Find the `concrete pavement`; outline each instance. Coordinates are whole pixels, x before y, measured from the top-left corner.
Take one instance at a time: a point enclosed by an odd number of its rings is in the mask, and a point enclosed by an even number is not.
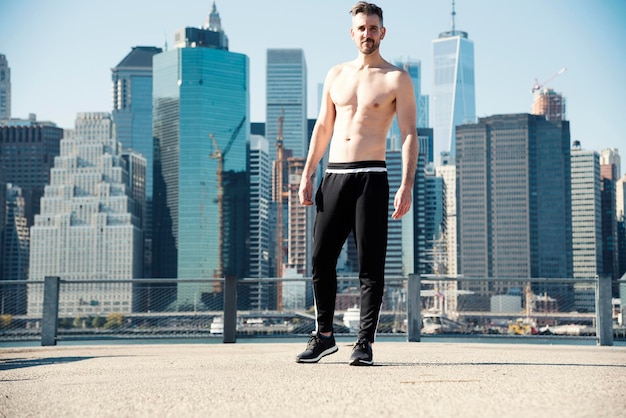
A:
[[[296,364],[293,357],[305,348],[306,340],[297,342],[216,344],[108,345],[0,348],[0,417],[325,417],[626,417],[626,347],[604,347],[577,345],[501,344],[497,343],[377,342],[374,346],[375,367],[353,367],[346,365],[352,348],[345,342],[339,343],[339,351],[316,364]]]

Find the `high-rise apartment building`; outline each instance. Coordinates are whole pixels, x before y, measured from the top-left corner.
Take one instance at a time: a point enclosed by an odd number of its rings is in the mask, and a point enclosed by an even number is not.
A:
[[[579,142],[575,141],[571,153],[571,173],[572,237],[573,269],[573,278],[592,278],[603,272],[601,193],[600,165],[598,152],[582,149]]]
[[[437,159],[441,152],[448,151],[453,158],[456,154],[455,135],[455,126],[475,122],[476,117],[475,106],[474,48],[473,42],[469,40],[467,32],[455,30],[455,12],[453,7],[452,14],[452,26],[451,30],[439,34],[439,38],[433,41],[433,79],[430,108],[435,141],[434,146],[434,158]]]
[[[108,113],[79,113],[76,120],[74,137],[61,140],[61,155],[55,159],[55,164],[51,172],[50,181],[41,200],[41,212],[35,218],[31,233],[29,280],[42,280],[47,276],[56,276],[68,281],[75,280],[129,279],[142,277],[143,254],[142,247],[142,233],[138,218],[131,213],[134,205],[128,186],[128,174],[121,156],[121,145],[115,140],[112,119]],[[132,311],[133,305],[132,284],[116,283],[104,287],[87,284],[77,284],[68,287],[59,303],[59,315],[64,316],[106,314],[114,312],[127,313]],[[28,315],[42,315],[42,287],[31,286],[28,295]]]
[[[271,156],[272,160],[276,159],[276,141],[279,131],[279,120],[282,116],[282,130],[283,146],[285,150],[290,150],[293,157],[305,157],[308,149],[307,122],[307,68],[303,49],[267,49],[266,88],[266,137],[270,144]]]
[[[562,94],[548,88],[538,90],[534,93],[534,97],[531,114],[536,115],[541,115],[545,116],[547,120],[556,121],[566,120],[566,101]]]
[[[569,121],[550,122],[542,116],[526,114],[510,114],[480,118],[478,123],[457,126],[457,227],[459,254],[458,273],[470,277],[547,277],[566,278],[572,276],[572,264],[570,170],[570,140]],[[472,288],[478,292],[487,292],[486,288]]]
[[[8,120],[11,118],[11,85],[10,68],[8,64],[8,60],[4,54],[0,54],[0,122]]]
[[[245,277],[249,261],[239,255],[247,253],[246,248],[248,230],[245,221],[249,217],[246,165],[246,154],[249,131],[249,61],[247,56],[229,51],[226,35],[222,32],[218,12],[213,9],[206,27],[181,29],[176,35],[176,48],[153,56],[153,134],[155,143],[154,166],[153,227],[153,277],[188,279],[222,277],[230,274]],[[203,288],[181,282],[177,287],[177,304],[192,304],[197,300],[205,301],[215,297],[215,287],[208,285]]]

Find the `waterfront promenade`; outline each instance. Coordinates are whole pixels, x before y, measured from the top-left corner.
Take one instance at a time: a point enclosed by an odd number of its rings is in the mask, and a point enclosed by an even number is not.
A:
[[[293,357],[305,347],[305,340],[290,342],[216,344],[102,345],[0,348],[0,417],[361,417],[626,417],[626,347],[602,347],[586,345],[561,345],[442,342],[377,342],[374,346],[375,367],[350,367],[347,363],[351,348],[348,342],[339,342],[339,351],[316,364],[296,364]]]

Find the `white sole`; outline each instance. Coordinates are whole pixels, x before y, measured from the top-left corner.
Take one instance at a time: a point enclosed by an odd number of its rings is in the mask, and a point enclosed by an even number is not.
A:
[[[318,362],[322,358],[326,356],[334,353],[338,351],[338,345],[337,347],[336,345],[332,347],[327,349],[321,353],[320,354],[320,355],[314,358],[309,359],[305,359],[297,358],[297,362],[300,363],[314,363]]]

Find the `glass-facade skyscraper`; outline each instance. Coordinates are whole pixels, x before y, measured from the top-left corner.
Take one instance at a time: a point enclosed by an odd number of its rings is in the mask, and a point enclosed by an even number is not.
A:
[[[269,141],[272,161],[276,159],[276,140],[278,132],[278,117],[284,116],[282,133],[284,150],[292,150],[292,157],[305,157],[308,149],[307,122],[307,68],[303,49],[267,49],[266,100],[266,137]]]
[[[147,161],[146,193],[148,197],[152,197],[152,167],[153,153],[152,130],[152,59],[154,55],[162,52],[161,48],[146,46],[138,46],[133,48],[112,71],[113,97],[112,115],[115,126],[117,139],[124,148],[130,148],[144,156]]]
[[[191,31],[184,29],[176,33],[177,48],[155,55],[153,65],[153,133],[155,144],[154,167],[153,234],[154,277],[185,279],[222,277],[231,274],[242,277],[249,264],[240,257],[245,257],[247,206],[246,150],[249,131],[249,61],[246,55],[230,52],[224,46],[225,34],[208,27]],[[216,290],[208,286],[198,292],[196,285],[188,288],[183,282],[177,287],[179,304],[193,303],[199,298],[204,302]],[[215,10],[210,24],[218,27],[215,17]]]
[[[152,127],[152,59],[154,55],[163,52],[161,48],[146,46],[136,46],[112,70],[113,103],[112,110],[112,116],[115,126],[117,139],[125,149],[130,149],[141,154],[146,160],[145,192],[146,202],[138,202],[142,208],[141,219],[144,232],[144,274],[148,277],[152,277],[151,264],[152,220],[151,222],[153,183],[153,150]]]
[[[434,159],[438,159],[441,152],[448,151],[453,158],[456,154],[455,135],[455,127],[462,124],[472,123],[476,120],[475,101],[474,55],[474,46],[472,41],[468,39],[467,32],[459,31],[455,29],[453,20],[452,30],[440,33],[439,38],[433,41],[433,82],[431,96],[431,104],[432,126],[434,130]]]

